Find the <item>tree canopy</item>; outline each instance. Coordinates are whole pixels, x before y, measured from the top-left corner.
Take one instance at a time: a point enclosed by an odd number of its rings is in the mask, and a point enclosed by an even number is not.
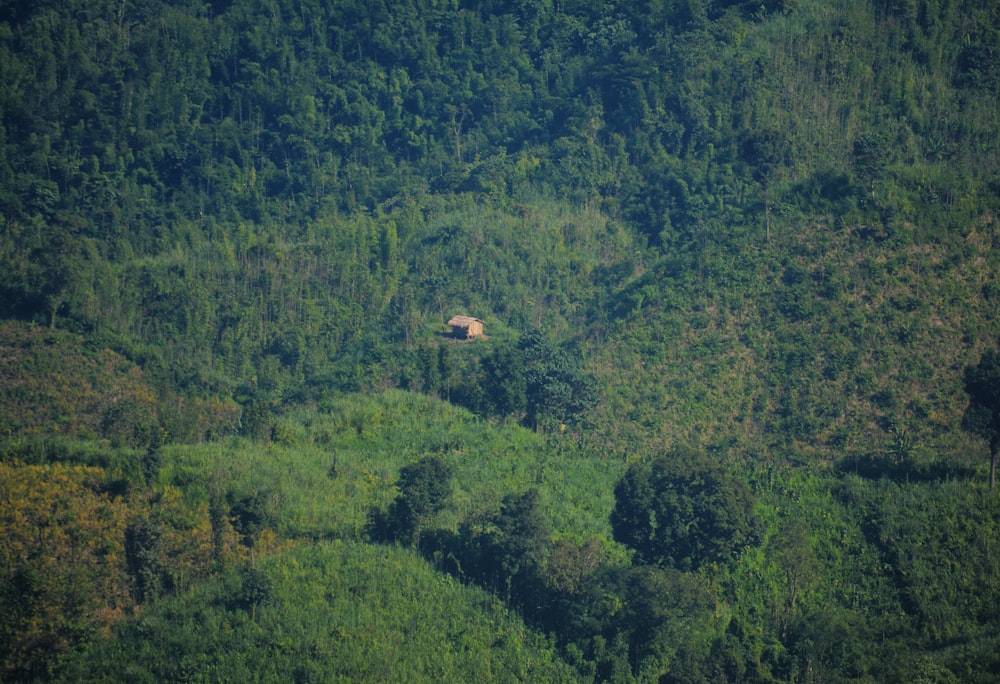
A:
[[[119,679],[443,680],[728,681],[994,681],[1000,678],[1000,497],[982,495],[988,442],[992,487],[998,450],[995,343],[1000,337],[1000,4],[986,0],[517,0],[66,0],[0,1],[0,588],[2,679],[16,681]],[[445,322],[462,313],[485,320],[487,335],[464,341],[447,334]]]
[[[429,518],[444,508],[451,493],[451,468],[438,456],[425,456],[414,463],[408,464],[401,469],[398,482],[399,494],[390,506],[386,523],[390,528],[387,533],[407,543],[418,544],[421,529]]]
[[[759,522],[753,510],[754,499],[745,482],[727,472],[722,465],[712,461],[707,455],[686,449],[678,449],[648,462],[632,465],[615,487],[615,506],[611,514],[611,525],[616,539],[635,551],[635,562],[693,571],[708,563],[728,562],[744,549],[759,542]]]

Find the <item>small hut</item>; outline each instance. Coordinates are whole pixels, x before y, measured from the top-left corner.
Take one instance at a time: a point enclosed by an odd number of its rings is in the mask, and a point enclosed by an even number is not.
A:
[[[461,315],[456,315],[449,320],[448,324],[452,329],[452,336],[461,339],[471,339],[483,335],[483,321],[477,318]]]

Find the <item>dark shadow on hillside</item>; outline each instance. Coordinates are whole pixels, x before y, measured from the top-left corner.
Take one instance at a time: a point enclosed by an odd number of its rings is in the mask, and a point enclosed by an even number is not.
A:
[[[837,462],[836,469],[840,474],[853,474],[870,479],[886,479],[898,482],[909,482],[913,483],[971,479],[976,476],[976,469],[970,465],[952,461],[913,459],[900,462],[890,456],[867,456],[859,455],[846,457]]]
[[[474,342],[480,340],[486,340],[490,339],[488,335],[484,334],[480,334],[473,336],[469,336],[451,329],[439,331],[437,334],[440,338],[458,343]]]

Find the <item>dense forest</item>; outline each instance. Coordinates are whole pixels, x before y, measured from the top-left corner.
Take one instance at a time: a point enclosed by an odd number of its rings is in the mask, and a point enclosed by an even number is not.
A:
[[[991,0],[74,0],[0,3],[0,616],[0,679],[13,682],[145,681],[990,682],[1000,679],[1000,497],[995,490],[1000,418],[1000,6]],[[462,340],[447,325],[455,314],[480,318],[486,335]]]

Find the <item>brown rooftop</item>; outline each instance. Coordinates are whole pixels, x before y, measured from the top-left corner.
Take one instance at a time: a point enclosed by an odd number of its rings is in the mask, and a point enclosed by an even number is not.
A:
[[[448,325],[452,327],[452,332],[453,336],[461,338],[471,338],[483,335],[483,326],[484,322],[480,319],[463,315],[455,315],[448,321]]]

